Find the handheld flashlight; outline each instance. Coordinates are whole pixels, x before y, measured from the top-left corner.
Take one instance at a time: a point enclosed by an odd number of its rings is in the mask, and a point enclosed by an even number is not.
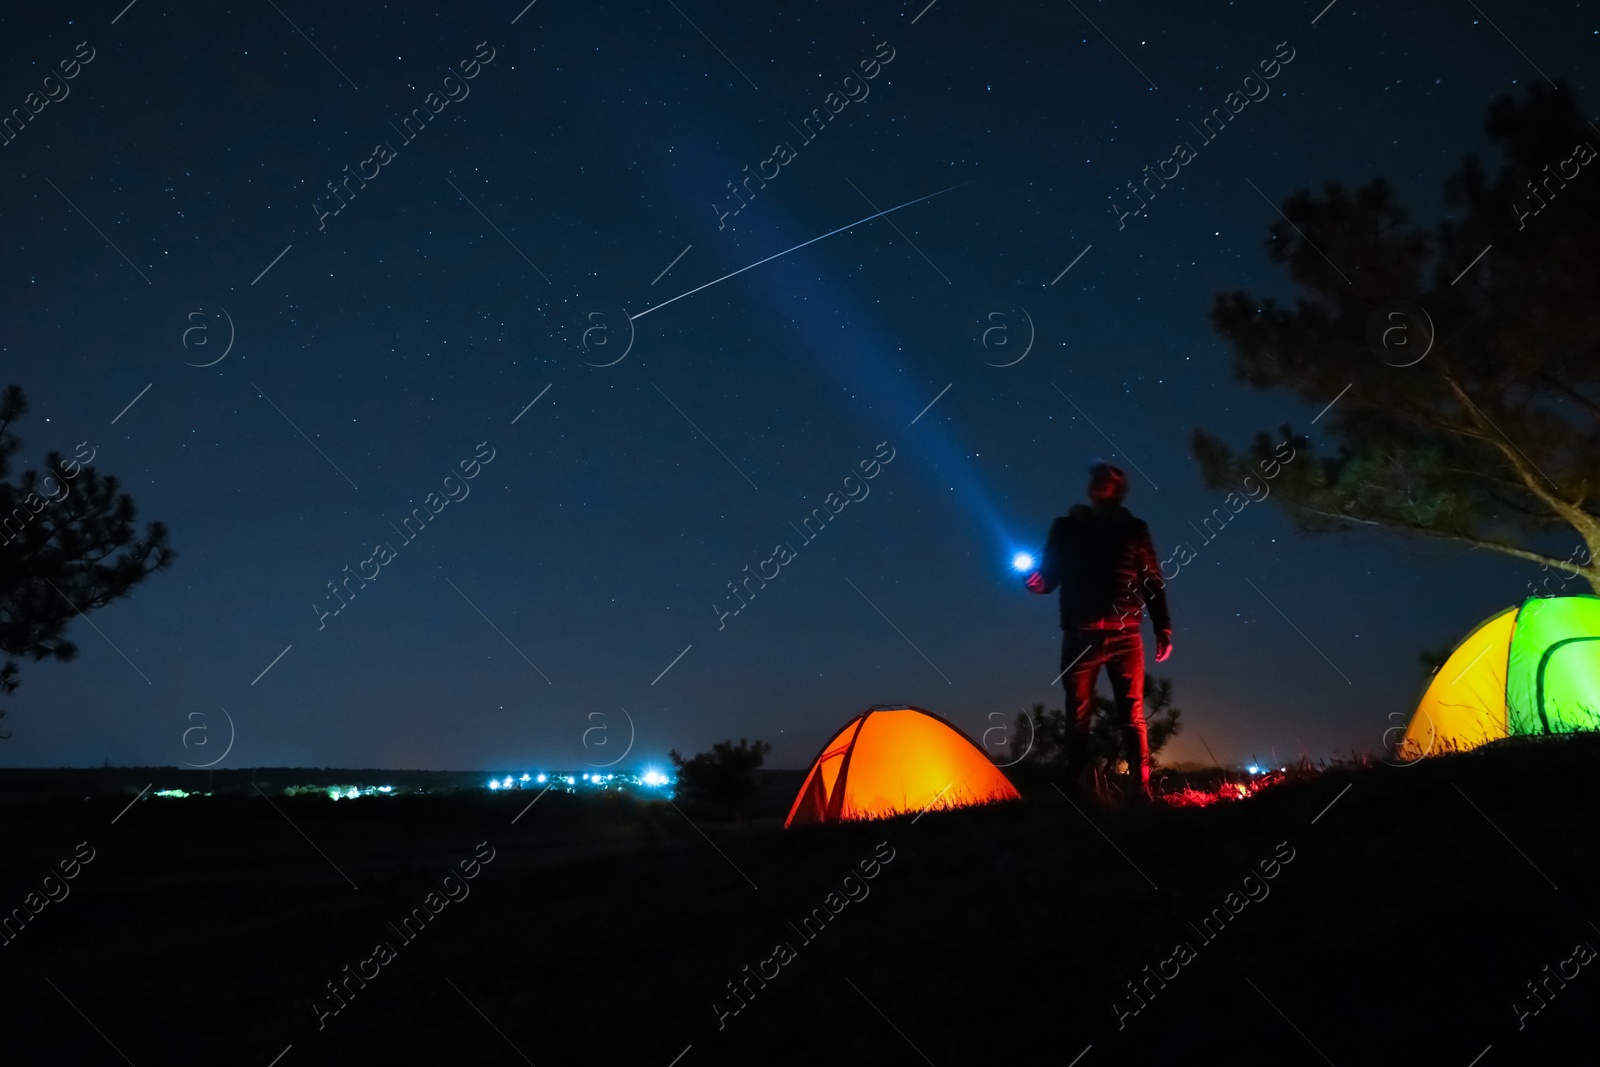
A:
[[[1020,572],[1024,572],[1032,570],[1035,566],[1035,561],[1033,555],[1023,552],[1019,552],[1013,557],[1012,564],[1013,568]]]

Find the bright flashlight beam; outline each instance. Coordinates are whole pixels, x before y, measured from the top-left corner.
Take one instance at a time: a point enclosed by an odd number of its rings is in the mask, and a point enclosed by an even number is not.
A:
[[[1014,556],[1012,563],[1013,568],[1019,571],[1024,571],[1031,570],[1034,566],[1035,562],[1033,557],[1027,553],[1019,553]]]
[[[935,192],[883,211],[878,212],[770,256],[655,305],[629,317],[634,320],[669,304],[756,267],[804,247],[891,213],[916,204],[961,187],[957,185]]]

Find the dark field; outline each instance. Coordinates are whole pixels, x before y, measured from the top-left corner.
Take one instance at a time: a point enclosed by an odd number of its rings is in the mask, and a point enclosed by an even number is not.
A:
[[[243,794],[139,802],[112,824],[132,795],[102,789],[121,772],[8,772],[0,798],[1,907],[15,909],[85,840],[95,856],[0,952],[0,1064],[271,1064],[340,1064],[674,1064],[985,1064],[1076,1063],[1297,1064],[1439,1063],[1492,1065],[1590,1061],[1598,974],[1573,958],[1565,979],[1549,978],[1581,941],[1600,946],[1591,900],[1600,879],[1595,737],[1291,781],[1246,801],[1187,810],[1078,813],[1049,788],[1019,805],[804,832],[782,832],[777,817],[694,827],[670,804],[549,794],[512,825],[533,793],[345,801]],[[394,928],[475,851],[491,856],[408,944]],[[319,1027],[312,1003],[337,1007],[325,984],[363,967],[375,975]],[[1171,976],[1135,1015],[1125,982],[1145,979],[1145,965]],[[809,943],[794,927],[833,894],[837,911]],[[770,977],[739,1010],[726,985],[761,968]],[[1233,891],[1236,913],[1204,939],[1195,927]],[[794,783],[780,776],[768,792],[774,810]],[[1547,980],[1542,1011],[1525,986],[1530,979]],[[865,861],[871,881],[843,881]],[[386,941],[394,957],[363,964]]]

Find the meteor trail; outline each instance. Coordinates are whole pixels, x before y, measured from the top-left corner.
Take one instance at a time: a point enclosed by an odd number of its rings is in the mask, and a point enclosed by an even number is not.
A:
[[[734,276],[806,246],[904,208],[953,190],[967,183],[959,184],[873,214],[753,263],[644,310],[637,314],[629,316],[631,321]]]

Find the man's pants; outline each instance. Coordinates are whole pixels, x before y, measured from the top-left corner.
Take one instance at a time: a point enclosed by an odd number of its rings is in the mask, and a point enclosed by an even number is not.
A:
[[[1147,729],[1142,702],[1145,676],[1142,637],[1139,629],[1117,630],[1077,630],[1064,633],[1061,662],[1068,723],[1065,754],[1069,773],[1075,777],[1084,773],[1088,762],[1089,729],[1094,709],[1095,685],[1100,668],[1104,665],[1110,682],[1131,778],[1142,786],[1149,783],[1149,761]]]

